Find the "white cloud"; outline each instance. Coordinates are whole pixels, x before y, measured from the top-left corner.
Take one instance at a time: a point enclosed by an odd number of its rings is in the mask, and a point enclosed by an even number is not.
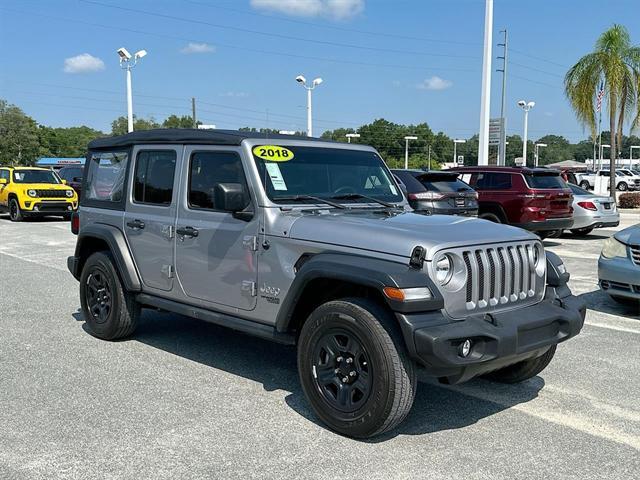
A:
[[[206,43],[201,43],[190,42],[188,45],[181,49],[181,53],[186,54],[193,54],[206,53],[215,52],[215,47]]]
[[[417,89],[434,90],[443,90],[451,87],[454,84],[450,81],[437,76],[433,76],[426,79],[421,83],[417,85]]]
[[[309,17],[321,16],[339,20],[350,18],[362,12],[365,6],[365,0],[251,0],[251,6],[258,9],[274,11],[292,16]]]
[[[67,73],[75,74],[80,73],[88,73],[101,71],[105,69],[105,65],[102,60],[87,53],[86,53],[65,59],[63,71]]]

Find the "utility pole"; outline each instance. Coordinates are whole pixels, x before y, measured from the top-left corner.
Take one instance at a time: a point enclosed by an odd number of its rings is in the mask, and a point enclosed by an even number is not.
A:
[[[428,170],[431,170],[431,145],[429,145],[428,148]]]
[[[484,39],[482,81],[480,119],[478,165],[489,165],[489,134],[490,106],[492,59],[492,49],[493,9],[493,0],[486,0]]]
[[[191,98],[192,110],[192,116],[193,128],[197,128],[196,106],[196,104],[195,97],[193,97]]]
[[[496,58],[503,60],[503,69],[497,69],[497,72],[502,72],[502,87],[501,110],[500,116],[501,118],[501,134],[498,157],[498,165],[506,165],[506,120],[505,116],[506,96],[506,82],[507,72],[508,50],[508,34],[506,29],[499,32],[504,34],[504,43],[500,43],[497,45],[503,47],[503,56],[499,56]]]

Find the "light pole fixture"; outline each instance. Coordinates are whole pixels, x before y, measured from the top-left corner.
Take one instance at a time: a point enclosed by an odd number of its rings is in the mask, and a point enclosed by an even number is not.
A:
[[[528,115],[530,110],[535,106],[535,102],[531,101],[528,102],[524,100],[520,100],[517,105],[524,110],[524,129],[523,148],[523,152],[522,156],[523,158],[524,164],[526,167],[527,157],[527,145],[528,123]]]
[[[138,60],[147,55],[147,51],[143,49],[132,55],[123,47],[116,50],[119,56],[121,69],[122,68],[126,70],[127,101],[127,103],[128,132],[133,132],[133,112],[132,97],[131,74],[131,69],[136,66]]]
[[[542,147],[547,147],[548,145],[544,143],[536,143],[535,145],[534,166],[537,167],[539,162],[539,148]]]
[[[307,137],[313,137],[312,122],[312,91],[319,85],[323,82],[322,78],[318,77],[312,81],[311,85],[308,85],[306,78],[302,75],[298,75],[295,80],[303,86],[307,91]]]
[[[466,143],[466,140],[462,139],[454,139],[453,141],[454,145],[453,162],[456,163],[457,163],[457,144]]]
[[[405,164],[403,168],[408,169],[409,148],[409,141],[412,140],[416,140],[419,138],[416,136],[405,136],[404,138],[406,143],[405,144]]]
[[[357,133],[348,133],[344,136],[348,139],[348,143],[351,143],[351,139],[353,138],[356,139],[361,137],[361,135]]]

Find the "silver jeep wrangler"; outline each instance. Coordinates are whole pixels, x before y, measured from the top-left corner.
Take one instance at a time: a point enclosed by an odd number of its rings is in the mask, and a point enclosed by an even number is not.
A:
[[[151,130],[91,141],[85,168],[80,211],[71,224],[78,237],[75,255],[67,259],[70,272],[79,280],[82,311],[89,331],[101,339],[112,340],[132,335],[144,306],[179,313],[285,344],[296,345],[300,380],[305,396],[318,417],[334,430],[351,437],[368,438],[394,428],[406,417],[414,400],[418,367],[442,382],[459,383],[480,375],[511,384],[537,375],[549,364],[559,343],[579,333],[584,322],[585,306],[567,287],[569,275],[559,257],[545,251],[539,239],[527,231],[478,219],[412,213],[397,183],[376,151],[368,146],[327,142],[315,139],[218,130]]]

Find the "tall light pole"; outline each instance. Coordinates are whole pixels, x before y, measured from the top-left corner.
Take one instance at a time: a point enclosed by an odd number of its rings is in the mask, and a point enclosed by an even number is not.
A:
[[[489,165],[489,134],[490,112],[491,77],[492,67],[492,56],[493,0],[486,0],[485,19],[483,62],[481,97],[480,120],[478,165]]]
[[[500,140],[497,165],[506,165],[506,120],[505,116],[506,106],[506,85],[508,56],[508,33],[506,29],[499,32],[504,34],[504,43],[500,43],[497,45],[503,47],[503,56],[496,57],[503,60],[503,68],[495,70],[498,72],[502,72],[502,85],[501,108],[500,112],[501,124]]]
[[[454,145],[453,162],[456,163],[457,163],[457,144],[466,143],[466,140],[462,139],[454,139],[453,141]]]
[[[517,105],[524,110],[524,129],[523,148],[523,152],[522,156],[523,156],[524,165],[526,166],[527,158],[527,145],[528,123],[528,115],[530,110],[535,106],[535,102],[531,101],[527,102],[524,100],[520,100]]]
[[[312,81],[311,85],[308,85],[306,79],[303,75],[298,75],[295,80],[303,86],[307,91],[307,137],[313,137],[312,118],[312,91],[319,85],[323,82],[322,78],[318,77]]]
[[[348,143],[351,143],[351,139],[354,138],[360,138],[360,134],[356,133],[348,133],[344,136],[348,139]]]
[[[539,160],[539,148],[542,147],[547,147],[548,145],[544,143],[536,143],[535,146],[534,165],[536,167],[538,166]]]
[[[405,136],[404,138],[406,143],[405,146],[405,164],[403,168],[408,169],[409,149],[409,141],[412,140],[416,140],[419,138],[416,136]]]
[[[140,50],[133,55],[133,56],[123,47],[117,50],[117,52],[120,58],[120,67],[126,70],[127,100],[128,132],[133,132],[133,109],[132,100],[131,69],[136,66],[138,60],[147,55],[147,50]]]

